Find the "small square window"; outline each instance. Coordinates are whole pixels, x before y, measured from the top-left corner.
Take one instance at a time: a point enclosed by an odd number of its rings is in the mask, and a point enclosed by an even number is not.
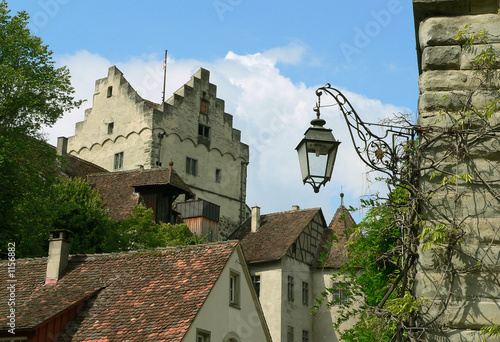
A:
[[[294,300],[294,277],[290,276],[288,276],[288,300],[291,302],[295,301]]]
[[[220,169],[216,169],[215,172],[215,179],[216,183],[221,183],[222,170]]]
[[[260,297],[260,275],[255,275],[251,276],[252,281],[255,291],[257,295],[257,297]]]
[[[309,303],[309,287],[307,282],[302,282],[302,301],[303,305],[308,305]]]
[[[109,134],[113,134],[114,128],[114,123],[112,122],[110,123],[108,123],[107,128],[107,133]]]
[[[302,342],[309,342],[309,332],[307,330],[303,330],[302,333]]]
[[[231,271],[230,273],[229,286],[229,302],[231,306],[239,307],[240,295],[240,280],[239,275],[237,272]]]
[[[123,168],[124,152],[119,152],[121,153],[116,153],[114,156],[114,169],[116,170],[121,169]]]
[[[196,336],[196,342],[210,342],[210,337],[211,333],[208,331],[200,329],[197,329]]]
[[[210,127],[207,126],[202,124],[199,124],[198,131],[198,138],[201,139],[208,141],[210,138]]]
[[[349,298],[347,294],[347,290],[342,287],[342,284],[335,284],[333,287],[333,300],[336,305],[345,304],[349,303]]]
[[[190,175],[197,176],[198,172],[197,167],[197,160],[189,157],[186,157],[186,173]]]
[[[112,96],[113,88],[114,87],[110,86],[107,88],[107,96],[108,98]]]

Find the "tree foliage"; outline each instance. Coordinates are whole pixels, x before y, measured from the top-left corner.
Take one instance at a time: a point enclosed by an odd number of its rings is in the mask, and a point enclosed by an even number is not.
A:
[[[26,135],[32,135],[38,133],[42,125],[51,126],[62,116],[64,112],[80,105],[81,101],[75,101],[73,96],[74,90],[70,82],[69,70],[65,67],[56,67],[52,57],[52,53],[47,46],[43,44],[40,38],[33,35],[28,28],[28,14],[23,11],[14,16],[10,15],[6,1],[1,1],[0,6],[0,126],[18,129]]]
[[[165,224],[167,223],[156,224],[154,220],[154,214],[151,208],[147,209],[143,205],[139,205],[134,208],[132,215],[120,222],[119,227],[120,249],[126,250],[149,249],[159,247],[183,245],[196,244],[201,243],[206,239],[203,237],[199,237],[192,233],[186,224]]]
[[[41,138],[40,130],[43,125],[50,126],[68,110],[80,105],[80,101],[73,100],[74,91],[70,83],[69,71],[65,67],[57,68],[52,58],[52,52],[42,43],[41,39],[31,34],[28,28],[28,15],[23,11],[11,17],[6,0],[0,4],[0,224],[1,228],[0,235],[1,242],[0,253],[5,250],[4,241],[17,241],[16,245],[30,255],[40,255],[45,244],[39,244],[39,239],[46,236],[46,229],[50,226],[51,212],[50,201],[53,185],[56,181],[59,173],[57,166],[59,162],[54,149],[36,139]]]

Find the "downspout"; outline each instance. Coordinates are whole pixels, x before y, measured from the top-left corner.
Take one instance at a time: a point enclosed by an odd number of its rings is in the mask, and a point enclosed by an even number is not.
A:
[[[240,218],[239,222],[240,226],[243,223],[244,219],[244,198],[243,194],[245,186],[244,187],[246,180],[246,166],[250,163],[248,162],[241,161],[240,184]]]

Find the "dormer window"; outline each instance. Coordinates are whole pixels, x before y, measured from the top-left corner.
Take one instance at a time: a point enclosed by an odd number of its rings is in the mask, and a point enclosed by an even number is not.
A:
[[[110,122],[112,123],[108,123],[107,128],[107,133],[111,135],[112,133],[113,135],[114,126],[114,122]]]
[[[204,99],[202,99],[200,105],[200,113],[203,114],[207,115],[208,113],[208,101]]]
[[[107,89],[107,96],[108,98],[112,96],[113,87],[111,86],[110,85]]]

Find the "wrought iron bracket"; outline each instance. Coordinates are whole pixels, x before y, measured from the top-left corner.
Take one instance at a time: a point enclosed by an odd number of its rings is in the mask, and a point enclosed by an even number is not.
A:
[[[408,169],[411,165],[413,161],[408,157],[407,152],[412,151],[411,144],[414,143],[416,135],[419,130],[416,126],[410,126],[406,127],[372,123],[367,123],[362,120],[344,95],[338,90],[328,84],[315,90],[319,100],[314,109],[317,113],[319,119],[321,104],[321,96],[325,93],[331,96],[338,105],[347,124],[351,138],[357,154],[364,163],[372,169],[386,174],[394,181],[401,181],[401,175],[411,175]],[[372,132],[368,126],[385,127],[385,135],[378,135]]]

